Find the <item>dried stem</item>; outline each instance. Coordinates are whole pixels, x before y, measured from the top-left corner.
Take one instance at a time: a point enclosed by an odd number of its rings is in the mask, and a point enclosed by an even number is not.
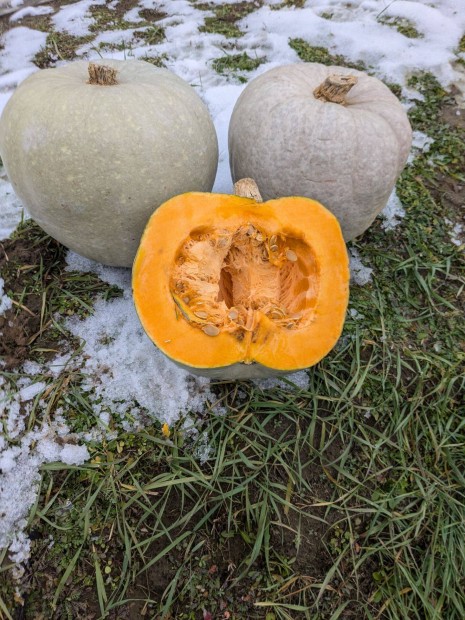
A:
[[[117,73],[116,69],[110,67],[105,65],[96,64],[91,62],[88,67],[89,78],[88,83],[90,84],[104,86],[109,86],[118,84],[116,77]]]
[[[313,93],[316,98],[328,102],[339,103],[337,104],[346,105],[345,97],[350,90],[358,81],[357,77],[352,75],[346,75],[332,74],[326,78],[326,80],[315,89]]]
[[[249,178],[244,178],[237,181],[234,185],[234,191],[235,195],[247,198],[251,198],[257,202],[263,202],[260,192],[256,183],[253,179]]]

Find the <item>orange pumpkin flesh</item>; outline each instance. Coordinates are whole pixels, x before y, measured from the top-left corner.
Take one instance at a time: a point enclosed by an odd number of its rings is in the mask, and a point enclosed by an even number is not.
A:
[[[171,198],[153,214],[144,232],[133,266],[133,290],[135,306],[145,331],[159,349],[179,365],[196,374],[225,379],[244,379],[289,373],[314,365],[331,350],[341,333],[347,307],[349,273],[347,252],[339,225],[335,217],[319,203],[306,198],[282,198],[263,203],[238,196],[202,193],[189,193]]]

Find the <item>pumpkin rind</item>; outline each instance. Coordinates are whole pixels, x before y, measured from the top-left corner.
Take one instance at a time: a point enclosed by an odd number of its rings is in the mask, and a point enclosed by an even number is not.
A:
[[[319,203],[305,198],[288,198],[259,203],[251,199],[221,194],[189,193],[170,199],[153,214],[143,234],[133,267],[133,292],[135,307],[145,331],[159,349],[179,365],[191,372],[211,377],[232,380],[285,374],[314,365],[331,350],[341,333],[347,308],[349,274],[347,253],[339,225],[335,217]],[[183,242],[194,230],[210,226],[232,230],[249,223],[265,231],[271,237],[285,231],[302,245],[307,244],[315,258],[314,274],[318,281],[317,293],[310,320],[301,328],[287,329],[278,326],[259,312],[257,322],[252,333],[241,340],[223,329],[211,337],[185,320],[174,299],[170,282]],[[312,293],[307,290],[306,299]]]
[[[231,172],[234,181],[245,176],[254,178],[265,200],[282,196],[306,196],[319,201],[335,214],[341,225],[345,240],[353,239],[364,232],[386,205],[398,177],[406,162],[411,145],[411,127],[402,105],[382,82],[362,72],[342,67],[326,66],[314,63],[300,63],[274,68],[251,81],[240,96],[234,108],[229,128],[229,148]],[[346,94],[345,105],[317,99],[313,92],[332,74],[356,76],[358,83]]]
[[[117,84],[105,86],[88,83],[88,63],[80,60],[58,68],[42,70],[29,77],[20,85],[7,104],[0,120],[0,153],[14,189],[32,216],[46,232],[79,254],[109,265],[131,266],[145,225],[152,212],[171,196],[190,191],[210,191],[214,183],[218,159],[216,132],[206,107],[192,88],[183,80],[170,72],[142,61],[100,60],[96,62],[116,69]]]

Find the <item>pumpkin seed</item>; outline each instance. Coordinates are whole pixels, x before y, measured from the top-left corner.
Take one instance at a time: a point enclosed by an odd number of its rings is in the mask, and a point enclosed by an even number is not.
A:
[[[227,246],[229,242],[229,239],[223,237],[218,240],[217,247],[219,248],[223,248]]]
[[[204,311],[197,311],[193,313],[195,316],[201,319],[207,319],[208,317],[208,313]]]
[[[292,314],[291,313],[288,318],[295,320],[302,318],[303,314],[302,312],[297,312]]]
[[[276,319],[280,319],[284,317],[285,313],[282,309],[276,306],[270,308],[269,312],[268,312],[271,317],[272,318]]]
[[[261,233],[257,233],[255,237],[256,240],[260,242],[263,242],[264,241],[264,237]]]
[[[235,320],[237,319],[239,315],[237,311],[233,309],[231,309],[228,314],[228,316],[231,320]]]
[[[186,296],[187,297],[183,297],[182,300],[185,304],[189,304],[190,300],[190,298]]]
[[[269,240],[270,246],[276,245],[277,243],[277,237],[276,235],[272,235]]]
[[[276,253],[278,250],[278,246],[274,244],[275,245],[270,245],[270,251],[274,253]]]
[[[286,257],[287,259],[292,262],[296,262],[298,259],[297,254],[293,251],[289,249],[286,249],[286,253],[285,251]]]
[[[214,325],[210,324],[203,326],[203,331],[206,335],[211,336],[217,336],[220,332],[219,328]]]
[[[251,236],[252,235],[256,232],[256,230],[254,226],[250,224],[249,223],[247,231],[247,235]]]

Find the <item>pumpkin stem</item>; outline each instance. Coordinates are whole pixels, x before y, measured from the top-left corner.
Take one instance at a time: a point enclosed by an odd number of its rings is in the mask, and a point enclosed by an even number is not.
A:
[[[357,77],[352,75],[348,75],[332,74],[325,79],[325,81],[316,88],[313,93],[316,98],[327,102],[331,102],[345,105],[345,96],[358,81]]]
[[[104,86],[109,86],[118,84],[116,77],[117,72],[116,69],[110,67],[105,65],[101,65],[94,63],[90,62],[88,66],[89,79],[88,82],[90,84]]]
[[[234,185],[234,191],[235,195],[246,198],[251,198],[257,202],[263,202],[259,189],[256,183],[253,179],[249,178],[244,178],[237,181]]]

